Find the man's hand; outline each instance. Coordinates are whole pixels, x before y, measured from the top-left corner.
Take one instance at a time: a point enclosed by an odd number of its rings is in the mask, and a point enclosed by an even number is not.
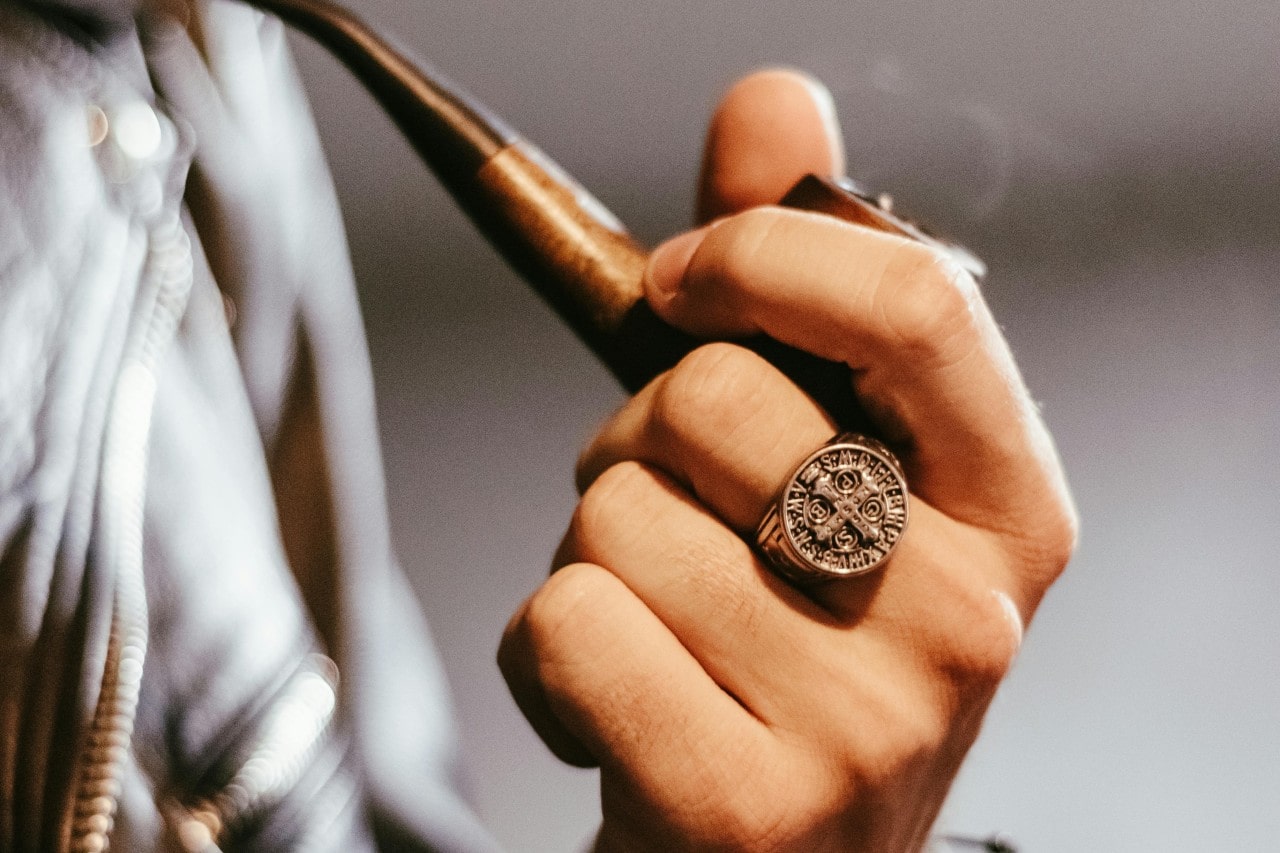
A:
[[[799,74],[774,71],[750,76],[726,95],[711,125],[699,203],[700,216],[715,222],[666,243],[646,270],[646,294],[657,314],[692,333],[722,339],[759,332],[852,368],[856,397],[902,460],[912,492],[911,522],[888,566],[871,575],[799,590],[768,571],[748,544],[776,491],[802,458],[836,434],[836,424],[787,378],[747,350],[725,343],[704,345],[643,390],[609,421],[581,457],[578,475],[583,495],[548,581],[511,620],[498,657],[519,706],[552,750],[569,763],[600,766],[604,820],[599,850],[911,850],[920,848],[997,686],[1019,648],[1023,627],[1073,551],[1076,518],[1050,438],[972,278],[923,245],[814,214],[759,206],[777,199],[805,172],[839,172],[842,158],[825,94]]]

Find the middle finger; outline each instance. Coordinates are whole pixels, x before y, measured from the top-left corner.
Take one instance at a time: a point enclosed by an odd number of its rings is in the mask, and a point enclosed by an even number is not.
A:
[[[744,535],[751,535],[781,484],[805,456],[836,434],[836,426],[827,414],[778,370],[751,351],[731,344],[708,344],[694,351],[676,366],[640,391],[608,422],[578,460],[578,488],[584,491],[604,470],[621,461],[634,460],[660,467],[686,487],[733,529]]]

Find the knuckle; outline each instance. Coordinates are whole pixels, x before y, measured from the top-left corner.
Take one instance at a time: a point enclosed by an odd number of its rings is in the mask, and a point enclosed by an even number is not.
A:
[[[988,612],[976,616],[957,644],[955,654],[957,675],[967,687],[986,692],[995,688],[1007,675],[1016,657],[1022,641],[1022,621],[1007,598],[993,594],[986,599],[992,603],[986,607]]]
[[[1037,511],[1030,522],[1023,524],[1008,536],[1009,548],[1008,554],[1020,575],[1032,581],[1035,589],[1042,593],[1062,575],[1074,554],[1078,544],[1080,525],[1078,513],[1073,501],[1065,493]]]
[[[936,701],[922,700],[906,686],[895,690],[888,690],[877,710],[875,724],[868,728],[875,736],[859,740],[854,784],[858,789],[870,791],[890,789],[902,779],[912,775],[913,769],[928,764],[941,748],[946,737],[947,725],[944,712]]]
[[[637,528],[644,526],[633,516],[647,505],[646,497],[652,485],[653,476],[643,464],[628,460],[609,466],[584,492],[575,510],[570,526],[570,536],[579,541],[590,541],[602,538],[612,539],[618,529],[629,527]],[[630,522],[621,517],[625,514],[632,514]]]
[[[600,619],[603,609],[600,605],[616,583],[604,569],[589,564],[577,563],[566,566],[549,577],[529,601],[524,611],[521,632],[539,659],[556,660],[555,650],[574,643],[573,638],[594,620]]]
[[[1073,503],[1068,500],[1057,506],[1044,525],[1039,551],[1036,557],[1036,562],[1049,582],[1057,579],[1066,568],[1078,545],[1080,526],[1078,513]]]
[[[897,248],[887,264],[877,292],[880,313],[889,336],[888,344],[929,362],[954,362],[960,360],[978,341],[977,305],[979,297],[975,280],[957,263],[940,251],[918,243],[904,243]]]
[[[979,584],[965,583],[958,585],[952,597],[950,626],[944,639],[945,652],[940,656],[951,683],[959,692],[984,694],[993,690],[1008,673],[1021,646],[1024,624],[1017,608],[1007,593]]]
[[[649,422],[658,439],[681,446],[706,447],[731,431],[764,405],[761,399],[762,377],[767,365],[758,356],[739,346],[714,342],[697,348],[679,362],[655,394]]]

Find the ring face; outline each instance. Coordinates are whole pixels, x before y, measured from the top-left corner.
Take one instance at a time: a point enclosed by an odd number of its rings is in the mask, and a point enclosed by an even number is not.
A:
[[[759,544],[775,566],[793,578],[812,580],[850,577],[874,570],[886,560],[902,536],[908,520],[907,486],[899,462],[888,449],[875,440],[846,433],[809,456],[786,483],[775,506],[766,517],[759,530]]]

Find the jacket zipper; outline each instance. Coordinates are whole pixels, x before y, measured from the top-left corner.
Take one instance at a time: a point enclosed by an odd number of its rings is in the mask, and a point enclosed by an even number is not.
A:
[[[103,534],[103,553],[115,571],[110,629],[100,692],[86,739],[86,746],[75,789],[69,847],[77,853],[100,853],[108,848],[131,742],[148,642],[148,615],[143,569],[143,526],[148,442],[160,356],[174,335],[193,282],[191,243],[176,212],[150,228],[146,266],[139,295],[143,315],[128,343],[112,394],[104,441],[98,502]]]
[[[148,256],[139,298],[145,313],[128,345],[113,389],[105,435],[99,497],[105,556],[116,568],[108,643],[98,701],[91,721],[73,803],[69,850],[79,853],[101,853],[108,849],[132,738],[148,641],[148,613],[143,567],[143,530],[148,444],[160,357],[174,336],[194,279],[191,242],[176,213],[150,230]],[[174,806],[166,809],[183,846],[193,850],[215,851],[218,838],[252,821],[279,802],[290,791],[327,740],[336,703],[338,672],[332,659],[313,653],[281,689],[248,744],[246,757],[227,785],[190,809]]]

